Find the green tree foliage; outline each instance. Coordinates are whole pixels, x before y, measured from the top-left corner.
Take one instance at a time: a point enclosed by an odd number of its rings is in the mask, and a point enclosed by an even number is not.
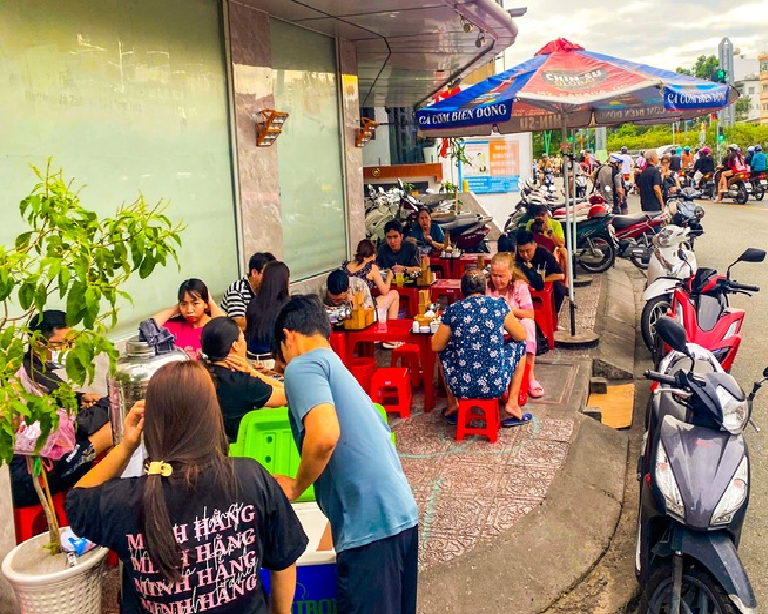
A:
[[[708,56],[702,55],[697,58],[695,65],[692,69],[680,67],[676,68],[677,73],[693,76],[698,78],[712,81],[716,81],[716,76],[719,63],[717,57],[713,55]]]
[[[65,182],[63,171],[51,172],[50,159],[45,174],[33,167],[38,182],[20,204],[20,213],[29,229],[18,235],[12,245],[0,245],[0,393],[6,402],[0,411],[0,464],[13,458],[15,434],[23,420],[29,425],[39,421],[41,432],[38,449],[44,444],[50,432],[58,427],[58,409],[62,408],[72,415],[78,411],[74,389],[95,379],[95,357],[105,354],[114,368],[118,353],[105,334],[117,321],[119,296],[129,301],[131,297],[120,288],[133,274],[145,279],[159,266],[165,266],[170,259],[176,262],[182,226],[171,222],[165,214],[166,203],[149,206],[141,196],[131,205],[120,207],[113,218],[101,218],[81,205],[78,192],[72,192],[72,182]],[[46,350],[41,336],[30,329],[30,319],[54,301],[66,305],[67,323],[76,328],[64,364],[66,375],[64,383],[51,394],[40,396],[26,392],[15,376],[29,346],[46,363]],[[36,478],[36,489],[47,512],[52,544],[59,541],[54,515],[48,513],[49,496],[43,497]]]
[[[751,101],[749,96],[742,96],[737,100],[735,104],[736,120],[741,121],[746,120],[749,114],[750,109],[751,105]]]

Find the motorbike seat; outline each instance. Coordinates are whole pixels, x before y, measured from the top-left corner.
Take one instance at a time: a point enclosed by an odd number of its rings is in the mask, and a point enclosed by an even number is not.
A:
[[[639,214],[617,215],[612,218],[612,222],[615,229],[619,230],[641,222],[646,219],[646,213]]]

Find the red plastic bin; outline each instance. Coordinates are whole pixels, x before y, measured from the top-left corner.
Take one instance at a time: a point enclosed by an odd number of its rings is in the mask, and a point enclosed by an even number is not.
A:
[[[348,369],[352,375],[356,378],[358,382],[366,393],[370,395],[373,376],[377,368],[377,363],[375,358],[369,357],[357,357],[349,359]]]

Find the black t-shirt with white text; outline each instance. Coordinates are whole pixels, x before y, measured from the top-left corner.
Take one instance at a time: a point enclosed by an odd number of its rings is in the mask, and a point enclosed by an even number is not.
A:
[[[182,582],[169,585],[152,565],[143,534],[139,532],[137,523],[146,477],[113,479],[96,488],[74,488],[67,497],[65,512],[75,534],[115,551],[123,563],[122,614],[182,614],[188,612],[224,614],[267,614],[268,608],[259,569],[282,570],[292,565],[306,549],[308,540],[294,511],[277,482],[254,459],[231,459],[237,480],[237,492],[229,498],[214,482],[211,474],[201,471],[194,489],[187,488],[180,477],[163,478],[164,494],[176,539],[182,550]]]

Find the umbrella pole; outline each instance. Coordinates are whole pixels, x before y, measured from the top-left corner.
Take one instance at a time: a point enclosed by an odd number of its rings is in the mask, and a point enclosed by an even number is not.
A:
[[[565,178],[566,225],[566,238],[567,258],[569,269],[574,269],[573,255],[575,248],[575,240],[571,230],[575,227],[575,205],[572,211],[570,204],[567,159],[568,140],[567,137],[567,118],[564,112],[561,116],[562,122],[562,138],[564,158]],[[575,336],[575,314],[574,291],[573,278],[574,274],[573,270],[569,270],[568,280],[569,284],[569,295],[571,330],[571,337]],[[572,171],[575,179],[575,161],[574,159]]]

